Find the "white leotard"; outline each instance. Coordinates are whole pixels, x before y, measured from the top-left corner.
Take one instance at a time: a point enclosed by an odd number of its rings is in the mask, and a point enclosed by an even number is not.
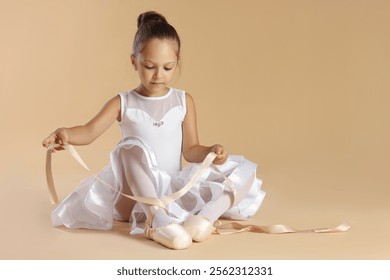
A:
[[[152,148],[156,156],[159,167],[171,174],[181,169],[182,135],[182,123],[186,114],[186,108],[185,91],[171,88],[166,95],[159,97],[146,97],[134,91],[119,94],[121,101],[121,120],[119,123],[123,139],[127,137],[135,137],[147,144]]]

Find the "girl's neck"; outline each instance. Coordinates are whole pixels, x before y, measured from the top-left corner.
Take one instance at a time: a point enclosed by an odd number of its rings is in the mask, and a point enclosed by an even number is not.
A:
[[[163,90],[159,91],[151,91],[146,88],[141,84],[136,88],[133,90],[135,91],[141,95],[147,97],[160,97],[165,95],[169,92],[170,88],[166,87]]]

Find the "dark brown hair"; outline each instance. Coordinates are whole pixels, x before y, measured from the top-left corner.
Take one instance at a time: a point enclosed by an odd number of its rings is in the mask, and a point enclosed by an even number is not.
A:
[[[136,55],[142,50],[146,42],[149,40],[157,38],[158,39],[169,39],[175,41],[177,44],[177,56],[179,60],[180,48],[180,39],[174,27],[167,22],[166,18],[162,15],[154,11],[149,11],[139,15],[137,21],[137,25],[138,29],[135,35],[133,43],[133,54]]]

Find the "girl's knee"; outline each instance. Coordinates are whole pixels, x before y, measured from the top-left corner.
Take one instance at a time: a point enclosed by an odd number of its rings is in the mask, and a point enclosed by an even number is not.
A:
[[[120,148],[118,155],[123,160],[130,161],[134,161],[141,162],[145,154],[144,150],[141,147],[137,146],[133,145],[135,146]]]

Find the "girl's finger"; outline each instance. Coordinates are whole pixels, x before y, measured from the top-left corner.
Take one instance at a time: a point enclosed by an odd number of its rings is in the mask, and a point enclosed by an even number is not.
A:
[[[223,147],[219,145],[215,147],[217,148],[214,150],[216,150],[216,154],[221,155],[222,154],[224,149],[223,148]]]
[[[52,144],[51,141],[45,139],[42,143],[43,146],[47,148],[48,147]]]

